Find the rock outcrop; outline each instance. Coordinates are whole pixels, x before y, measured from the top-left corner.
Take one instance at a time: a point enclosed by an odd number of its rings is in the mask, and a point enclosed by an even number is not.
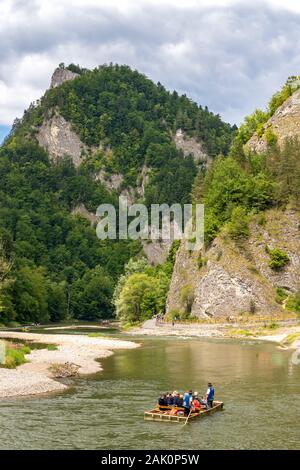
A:
[[[279,107],[271,118],[267,122],[264,126],[264,134],[260,138],[256,132],[246,144],[246,148],[253,152],[264,152],[267,148],[266,132],[270,128],[277,138],[278,146],[283,147],[286,138],[292,137],[296,137],[300,138],[300,90],[297,90]]]
[[[65,81],[72,80],[79,76],[80,75],[71,71],[66,68],[59,67],[57,68],[56,68],[53,74],[51,79],[51,83],[50,87],[53,88],[57,87],[63,84]]]
[[[39,144],[48,151],[50,158],[54,162],[65,156],[70,156],[75,166],[79,166],[82,161],[82,155],[89,150],[86,145],[82,142],[77,134],[73,130],[70,123],[63,118],[56,110],[51,117],[45,117],[45,118],[37,133],[37,139]]]
[[[192,137],[189,137],[182,129],[178,129],[175,134],[174,139],[175,144],[178,150],[182,150],[184,157],[191,155],[196,163],[202,162],[207,163],[212,160],[205,151],[203,147],[203,144]]]
[[[266,222],[262,225],[255,221],[251,223],[249,240],[240,245],[221,235],[217,237],[205,254],[197,252],[188,253],[182,246],[179,250],[176,259],[167,302],[167,311],[177,308],[182,309],[181,300],[181,293],[184,287],[189,285],[193,293],[192,315],[203,318],[236,316],[246,313],[262,313],[266,315],[276,315],[282,312],[282,307],[275,301],[276,293],[276,288],[280,287],[293,294],[300,288],[300,213],[292,210],[284,212],[273,210],[266,213]],[[267,249],[280,248],[289,256],[289,263],[276,272],[269,267],[270,257]]]
[[[77,215],[84,218],[90,222],[91,226],[96,226],[96,225],[99,221],[99,217],[95,214],[89,211],[88,210],[85,205],[81,203],[77,206],[71,211],[72,215],[76,216]]]

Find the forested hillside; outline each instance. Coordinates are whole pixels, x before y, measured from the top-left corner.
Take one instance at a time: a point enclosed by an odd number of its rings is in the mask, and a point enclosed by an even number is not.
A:
[[[48,90],[38,103],[32,104],[21,120],[15,121],[12,132],[0,150],[0,264],[0,324],[57,321],[71,317],[89,320],[110,317],[114,314],[113,292],[126,263],[132,258],[140,258],[141,244],[131,241],[99,241],[89,221],[72,212],[82,204],[93,213],[101,203],[117,203],[117,192],[109,189],[96,177],[100,170],[112,175],[123,174],[122,187],[134,186],[142,168],[146,166],[149,171],[144,197],[147,204],[165,202],[189,202],[194,178],[199,168],[192,156],[184,156],[175,146],[173,137],[178,127],[202,143],[210,157],[228,153],[235,128],[222,122],[220,118],[183,96],[167,92],[161,84],[156,85],[144,76],[126,66],[102,66],[90,72],[73,65],[68,68],[79,75],[75,79]],[[81,164],[75,167],[70,154],[53,161],[45,149],[38,146],[37,135],[42,124],[50,120],[54,113],[58,113],[68,122],[86,147]],[[139,274],[146,277],[134,279],[143,283],[146,296],[141,300],[146,317],[163,309],[174,260],[174,252],[162,268],[145,268],[147,272]],[[119,303],[119,310],[125,313],[127,305]],[[158,292],[155,298],[148,295],[149,291]]]
[[[242,318],[259,312],[269,318],[291,312],[300,313],[300,236],[299,232],[300,214],[300,150],[299,129],[300,119],[299,82],[298,77],[292,77],[278,94],[273,95],[267,112],[256,110],[254,114],[247,118],[238,131],[228,156],[216,158],[206,173],[198,173],[193,186],[192,195],[194,203],[205,203],[205,249],[192,255],[181,248],[177,256],[167,303],[169,317],[188,317],[193,316],[205,318],[238,316]]]

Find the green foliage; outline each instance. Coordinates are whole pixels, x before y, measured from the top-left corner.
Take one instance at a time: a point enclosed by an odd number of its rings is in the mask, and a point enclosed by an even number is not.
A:
[[[274,270],[278,270],[282,268],[288,264],[290,260],[289,259],[288,255],[282,250],[278,248],[274,248],[276,249],[268,249],[268,251],[270,258],[269,267]]]
[[[180,303],[182,306],[185,313],[190,314],[194,300],[194,290],[190,284],[187,284],[182,287],[180,291]]]
[[[11,369],[23,364],[27,362],[26,358],[25,357],[26,354],[30,354],[31,351],[29,346],[22,345],[21,347],[14,347],[8,346],[6,349],[6,353],[5,364],[0,367],[10,368]]]
[[[117,310],[116,311],[119,318],[124,321],[133,322],[144,320],[151,317],[158,312],[156,301],[156,293],[158,289],[158,285],[157,280],[145,273],[136,273],[129,276],[126,281],[118,299],[116,303]]]
[[[14,142],[19,137],[34,136],[45,115],[49,116],[55,107],[69,121],[84,143],[88,146],[110,147],[110,152],[99,152],[97,171],[101,167],[109,173],[122,173],[125,177],[124,186],[135,186],[140,172],[144,165],[152,169],[146,196],[147,203],[156,202],[187,202],[196,170],[193,159],[189,157],[184,159],[182,153],[177,150],[173,142],[172,135],[180,127],[189,135],[201,140],[210,155],[227,154],[236,128],[222,122],[219,116],[212,113],[206,108],[200,107],[185,96],[180,96],[175,92],[171,94],[160,84],[156,85],[143,75],[126,66],[112,65],[105,65],[89,71],[72,64],[66,68],[81,75],[75,80],[67,81],[61,86],[48,90],[43,98],[35,105],[31,105],[21,121],[16,124],[10,143]],[[97,170],[91,160],[88,168]]]
[[[113,296],[113,302],[115,306],[117,317],[121,319],[124,323],[133,324],[150,318],[154,315],[164,313],[167,295],[172,274],[175,257],[174,255],[179,246],[178,242],[174,242],[170,250],[169,255],[165,263],[154,267],[149,265],[145,258],[141,258],[136,260],[131,259],[125,267],[125,273],[120,277]]]
[[[246,211],[243,207],[238,206],[233,209],[231,216],[231,218],[226,225],[226,230],[228,235],[233,239],[238,239],[247,238],[249,234],[249,216]]]
[[[82,203],[93,212],[103,202],[116,202],[116,197],[112,195],[84,169],[76,170],[71,162],[66,158],[55,165],[50,165],[47,154],[35,144],[15,139],[0,149],[0,171],[1,179],[0,202],[0,238],[3,246],[0,256],[4,277],[2,282],[0,273],[1,322],[7,324],[15,320],[21,323],[60,321],[77,315],[84,320],[83,297],[78,294],[78,284],[89,271],[92,277],[96,267],[101,265],[106,281],[102,283],[108,291],[112,293],[115,281],[122,272],[126,262],[141,249],[137,241],[98,241],[95,230],[88,221],[79,216],[72,216],[71,209]],[[99,311],[105,317],[112,314],[111,303],[104,314],[104,304]],[[10,263],[10,258],[15,260],[14,264]],[[88,311],[86,319],[91,318]],[[77,307],[75,299],[80,303]]]
[[[296,293],[296,294],[290,296],[287,301],[286,306],[287,309],[295,312],[299,314],[300,314],[300,291],[299,289]]]
[[[271,116],[275,113],[275,112],[292,94],[295,89],[293,89],[291,83],[287,82],[278,93],[275,93],[272,97],[269,103],[269,112]]]
[[[203,257],[201,251],[198,256],[197,261],[198,269],[202,269],[201,268],[207,265],[208,259],[207,257]]]
[[[228,228],[234,238],[241,236],[247,236],[248,214],[254,211],[260,211],[272,206],[275,200],[276,188],[276,183],[263,171],[254,164],[254,168],[246,169],[242,167],[240,163],[231,157],[225,158],[218,158],[207,172],[204,178],[199,178],[195,181],[193,192],[194,202],[198,203],[201,202],[205,204],[205,236],[206,242],[211,241],[217,234],[223,225],[228,221]],[[201,188],[196,188],[198,183]]]
[[[113,314],[112,303],[113,285],[113,281],[105,272],[102,267],[96,266],[95,268],[88,271],[79,279],[74,282],[73,289],[73,294],[71,300],[71,304],[74,317],[78,319],[82,319],[94,321],[103,318],[110,318]]]
[[[280,304],[281,304],[287,299],[288,295],[284,289],[280,287],[278,287],[277,289],[276,287],[276,292],[275,301]]]
[[[272,128],[273,127],[268,127],[268,128],[265,133],[265,135],[266,141],[269,146],[274,145],[276,144],[278,139]]]
[[[58,350],[58,347],[54,344],[50,344],[47,346],[47,350],[50,351],[54,351]]]

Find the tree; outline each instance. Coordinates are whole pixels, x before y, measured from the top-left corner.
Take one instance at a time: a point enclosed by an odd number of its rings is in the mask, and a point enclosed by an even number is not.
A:
[[[128,277],[124,285],[116,304],[117,309],[116,310],[117,316],[124,321],[132,323],[150,318],[155,314],[158,313],[156,297],[156,293],[158,288],[158,280],[145,273],[135,273]]]
[[[75,318],[93,321],[105,318],[111,318],[113,313],[111,300],[113,291],[113,284],[112,280],[103,269],[101,266],[96,266],[95,268],[86,272],[83,277],[74,282],[72,291],[71,306],[72,312]]]
[[[48,299],[44,271],[42,268],[33,268],[26,266],[17,271],[15,275],[16,279],[13,288],[13,294],[17,315],[16,319],[21,323],[44,322],[49,321],[48,304]]]

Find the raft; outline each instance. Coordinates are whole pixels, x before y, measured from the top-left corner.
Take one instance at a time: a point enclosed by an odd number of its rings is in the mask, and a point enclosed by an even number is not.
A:
[[[170,413],[171,407],[163,407],[167,409],[165,411],[161,411],[158,406],[154,409],[149,411],[144,411],[144,419],[150,421],[178,422],[184,424],[187,420],[187,416],[181,415],[171,415]],[[192,412],[188,418],[188,422],[189,422],[198,418],[202,418],[209,415],[219,411],[223,410],[223,402],[217,401],[213,401],[213,407],[208,409],[203,409],[198,412]]]

